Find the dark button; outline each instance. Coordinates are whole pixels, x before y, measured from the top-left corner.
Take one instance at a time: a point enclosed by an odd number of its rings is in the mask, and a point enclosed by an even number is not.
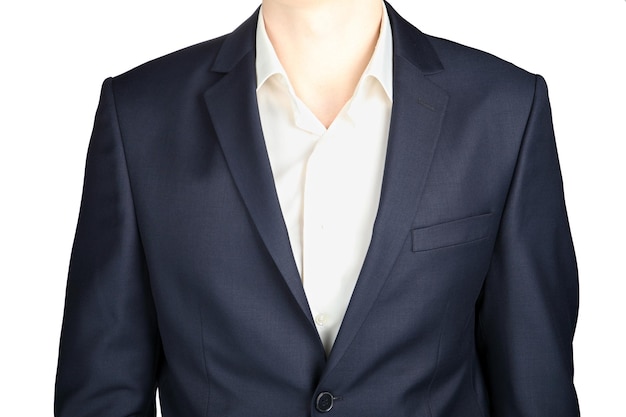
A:
[[[330,411],[333,407],[334,401],[334,397],[331,393],[327,392],[322,392],[317,396],[316,403],[316,410],[322,413],[326,413]]]

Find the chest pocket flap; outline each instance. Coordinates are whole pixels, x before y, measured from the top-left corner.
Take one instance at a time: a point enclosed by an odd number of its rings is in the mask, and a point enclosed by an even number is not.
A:
[[[492,213],[479,215],[419,228],[412,229],[412,251],[419,252],[458,245],[480,240],[489,236]]]

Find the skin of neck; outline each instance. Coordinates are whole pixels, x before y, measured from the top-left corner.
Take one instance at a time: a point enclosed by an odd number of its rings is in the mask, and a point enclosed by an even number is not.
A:
[[[297,95],[326,127],[330,125],[345,104],[352,96],[360,78],[372,55],[379,35],[384,5],[380,0],[263,0],[262,8],[266,31],[280,61],[284,68]]]

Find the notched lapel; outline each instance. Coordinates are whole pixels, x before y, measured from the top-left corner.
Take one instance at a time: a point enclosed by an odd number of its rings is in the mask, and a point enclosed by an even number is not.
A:
[[[408,236],[436,148],[448,101],[447,93],[429,80],[425,71],[432,73],[442,71],[441,65],[425,36],[413,28],[407,28],[407,24],[390,8],[394,45],[394,98],[381,196],[370,246],[339,333],[330,355],[326,375],[336,365],[352,342],[368,314],[391,271],[397,257]],[[426,50],[429,55],[416,56]],[[422,44],[418,47],[415,40]]]
[[[214,69],[226,73],[218,82],[207,90],[204,97],[217,137],[231,173],[250,215],[267,249],[303,312],[314,327],[307,301],[293,256],[286,227],[283,219],[263,136],[256,99],[254,48],[255,14],[246,24],[251,27],[238,29],[222,48]],[[239,32],[243,30],[252,31],[252,36],[245,37]],[[241,48],[248,48],[248,52],[242,55]]]
[[[426,37],[401,18],[391,7],[387,5],[391,21],[394,44],[394,99],[381,197],[371,242],[355,289],[321,381],[337,364],[353,340],[378,296],[409,233],[435,151],[448,100],[446,92],[428,80],[428,75],[444,69]],[[219,141],[234,180],[263,241],[303,312],[315,330],[306,298],[292,253],[286,228],[281,212],[262,132],[256,101],[254,55],[254,24],[255,14],[247,23],[246,31],[239,30],[225,43],[213,69],[226,74],[204,94],[205,101]]]

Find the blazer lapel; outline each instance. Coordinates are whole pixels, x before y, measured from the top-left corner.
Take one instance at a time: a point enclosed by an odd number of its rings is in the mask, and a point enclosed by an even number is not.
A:
[[[261,238],[300,307],[313,327],[310,311],[293,255],[275,187],[270,164],[265,145],[256,101],[255,42],[257,13],[226,38],[213,66],[212,71],[224,73],[223,77],[205,92],[204,98],[219,142],[236,185]]]
[[[444,70],[427,38],[399,16],[391,7],[387,5],[392,27],[394,47],[394,96],[388,145],[380,202],[369,249],[339,333],[330,355],[326,372],[330,372],[340,359],[354,338],[381,290],[408,235],[436,147],[448,99],[446,92],[428,80],[427,75]]]
[[[394,47],[394,99],[382,191],[371,243],[355,289],[339,333],[330,355],[324,375],[331,371],[346,351],[375,301],[389,274],[410,229],[436,146],[448,99],[447,93],[427,79],[428,75],[444,70],[426,37],[404,20],[387,4],[392,27]],[[256,100],[254,49],[257,13],[226,38],[212,68],[213,72],[224,73],[223,77],[205,92],[204,98],[219,141],[235,183],[264,243],[301,309],[314,330],[311,314],[292,253],[286,228],[276,192],[262,132]]]

